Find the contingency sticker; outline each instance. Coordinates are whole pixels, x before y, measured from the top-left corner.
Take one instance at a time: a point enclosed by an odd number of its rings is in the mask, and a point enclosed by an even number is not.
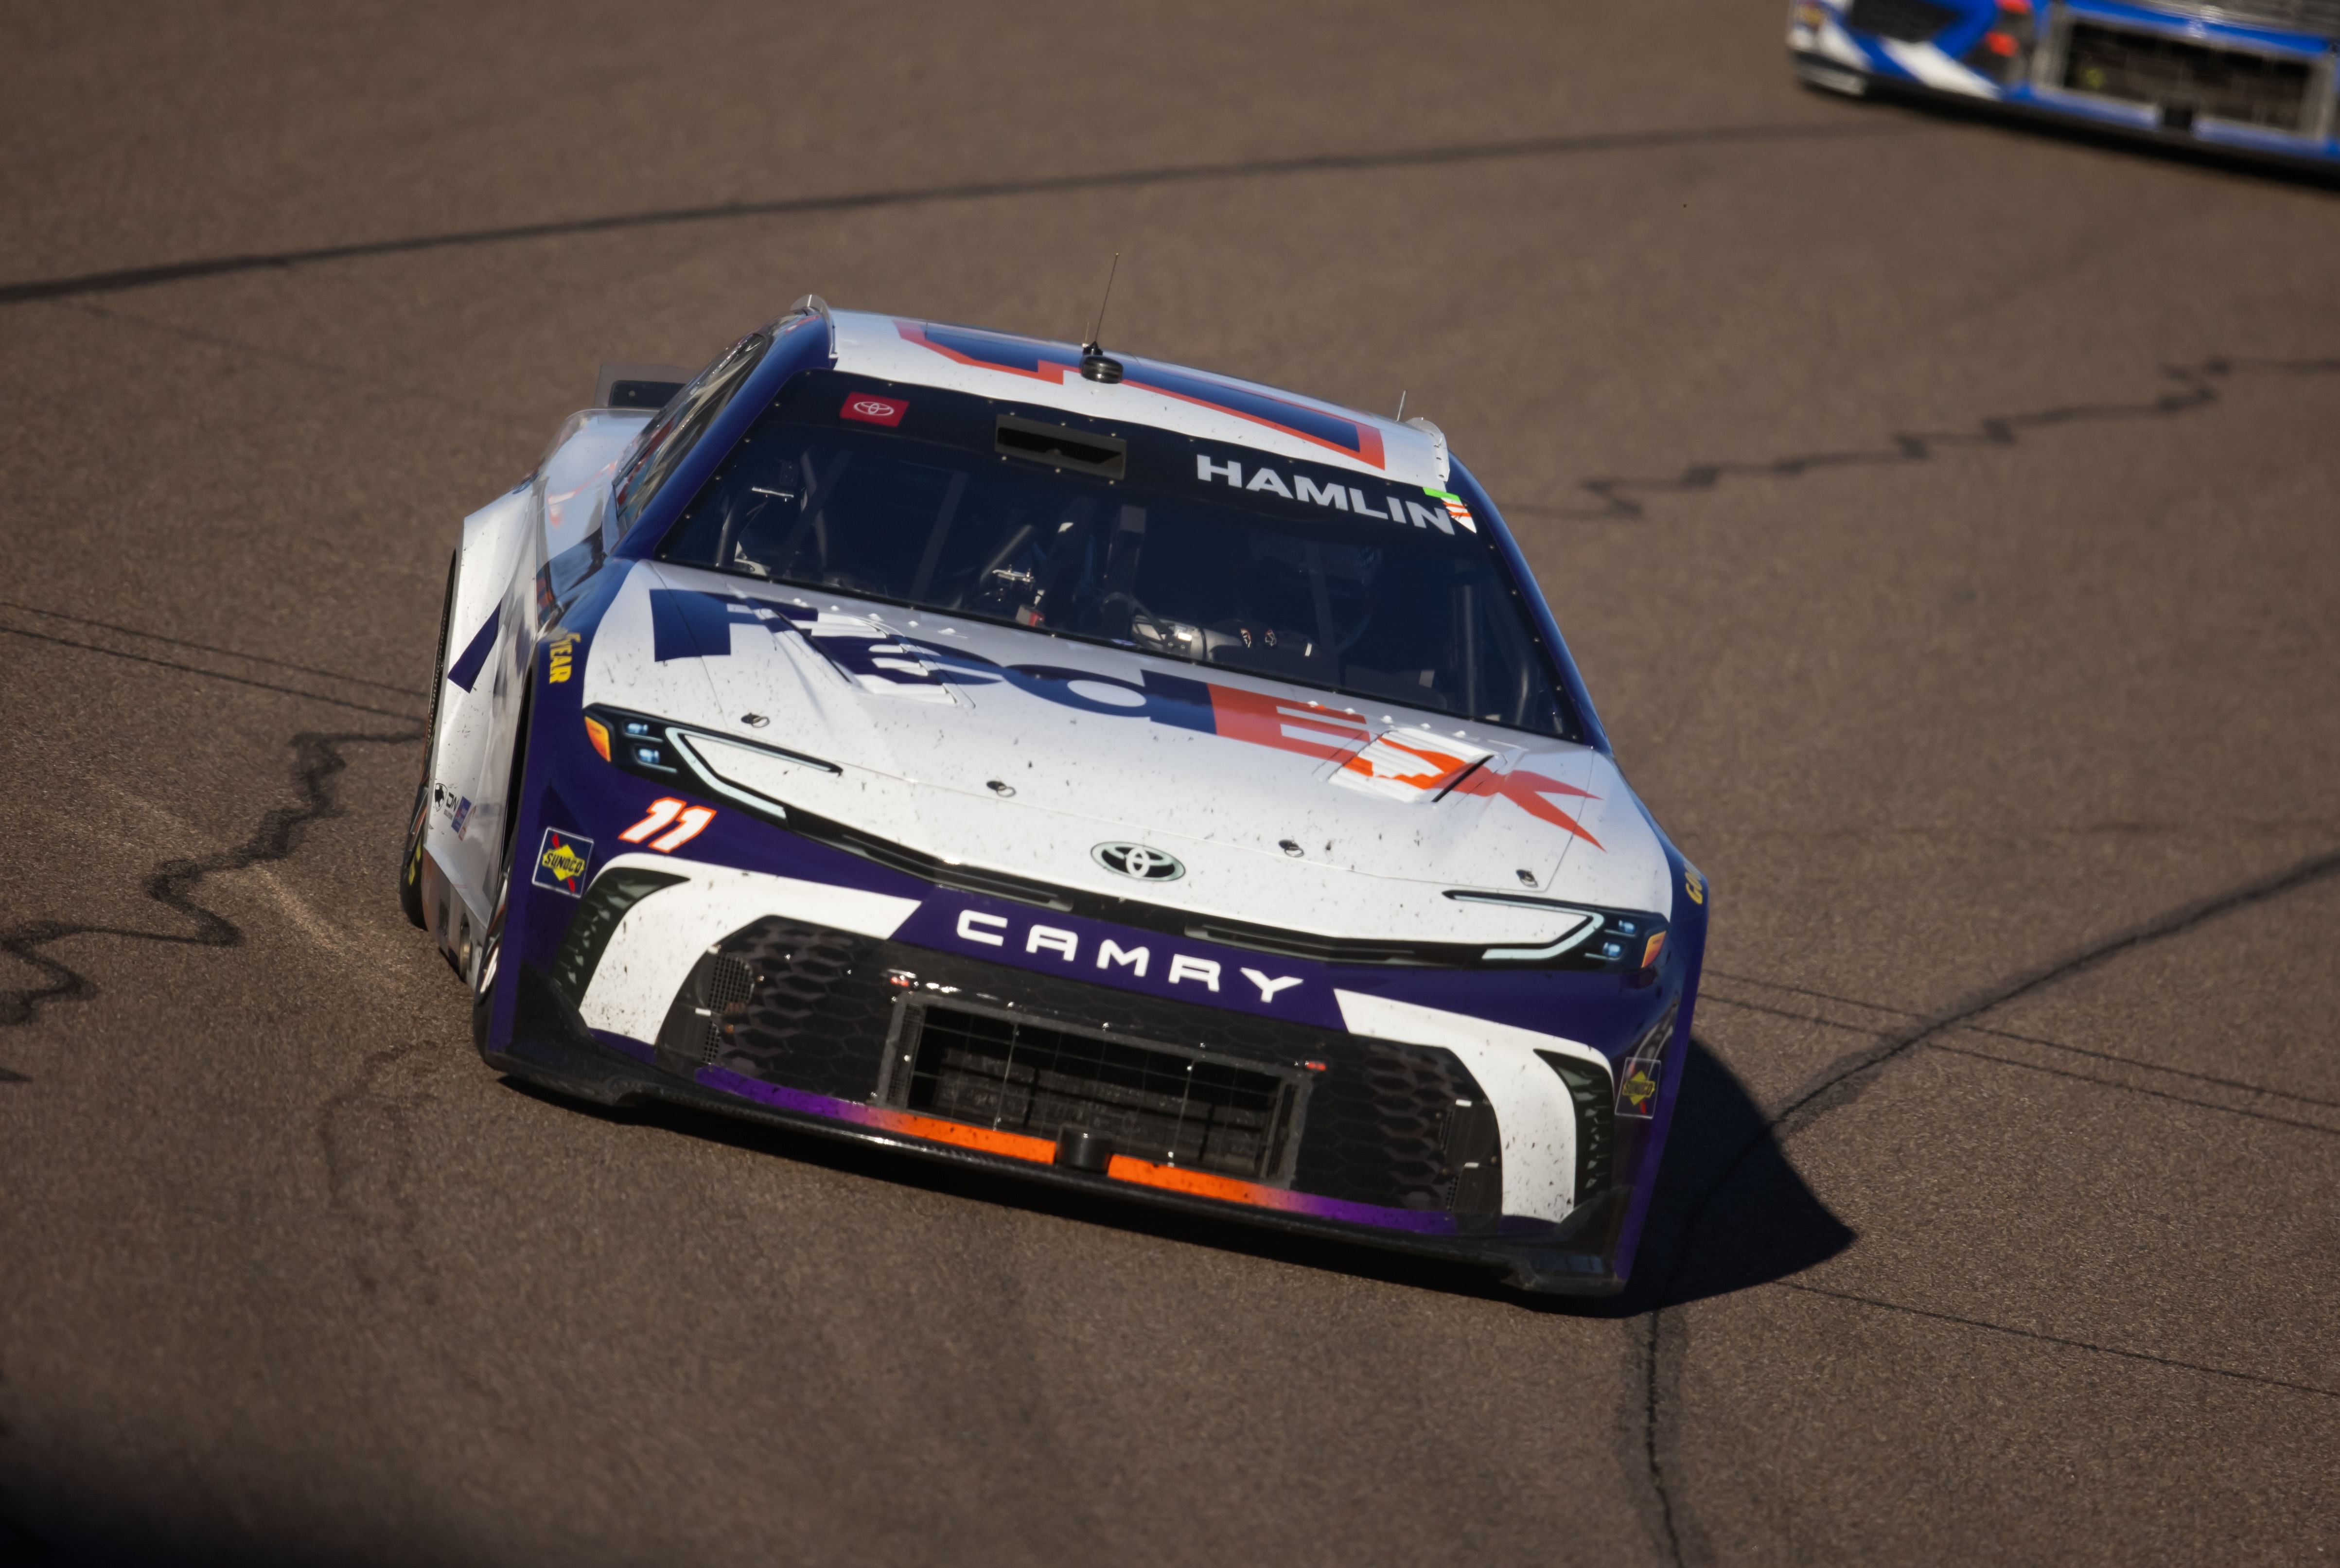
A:
[[[1655,1098],[1661,1080],[1663,1053],[1673,1034],[1679,1005],[1669,1007],[1659,1022],[1644,1034],[1620,1069],[1615,1113],[1620,1117],[1648,1119],[1653,1117]]]
[[[580,896],[593,850],[593,840],[559,829],[548,829],[544,834],[533,877],[535,885],[554,888],[573,897]]]
[[[1424,493],[1442,503],[1449,515],[1467,531],[1476,533],[1475,521],[1467,506],[1457,494],[1424,487]]]

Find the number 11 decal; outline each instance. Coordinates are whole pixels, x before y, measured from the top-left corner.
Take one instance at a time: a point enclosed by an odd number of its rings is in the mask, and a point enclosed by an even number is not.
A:
[[[671,829],[649,843],[649,848],[660,852],[670,852],[699,834],[718,816],[715,809],[700,806],[687,806],[682,800],[669,797],[654,801],[642,819],[619,835],[624,842],[640,844],[671,825]]]

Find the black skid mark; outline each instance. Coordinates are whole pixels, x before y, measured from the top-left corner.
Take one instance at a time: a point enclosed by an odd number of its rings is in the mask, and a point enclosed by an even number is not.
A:
[[[1809,122],[1619,131],[1347,153],[1325,153],[808,195],[612,213],[284,251],[209,257],[107,272],[0,283],[0,305],[137,289],[186,280],[355,259],[661,227],[1194,184],[1437,167],[1516,160],[1597,155],[1695,145],[1738,145],[1859,139],[1914,134],[1924,128],[1909,123]]]
[[[2340,850],[2326,850],[2266,876],[2184,905],[2033,970],[2014,976],[1939,1012],[1846,1053],[1816,1074],[1786,1105],[1766,1118],[1760,1131],[1740,1143],[1684,1215],[1671,1238],[1666,1272],[1647,1298],[1650,1325],[1642,1345],[1643,1453],[1668,1558],[1677,1564],[1688,1562],[1680,1500],[1666,1474],[1664,1428],[1678,1373],[1667,1353],[1680,1335],[1668,1332],[1667,1309],[1681,1304],[1681,1288],[1697,1255],[1694,1241],[1701,1223],[1728,1189],[1745,1176],[1750,1157],[1762,1148],[1776,1146],[1860,1096],[1881,1068],[1992,1010],[2137,949],[2185,934],[2222,916],[2275,899],[2340,873]]]
[[[174,945],[227,948],[242,945],[245,936],[232,921],[195,901],[194,893],[206,878],[290,858],[311,824],[342,815],[330,781],[348,766],[343,748],[358,745],[419,745],[422,733],[418,729],[398,732],[299,733],[292,738],[293,804],[269,810],[242,844],[201,858],[173,858],[157,863],[144,878],[145,896],[185,919],[187,930],[147,930],[55,919],[31,919],[0,930],[0,951],[33,968],[43,978],[34,987],[0,992],[0,1028],[28,1025],[49,1005],[92,1000],[101,993],[94,980],[43,949],[78,937],[104,937]],[[0,1070],[6,1081],[24,1081],[22,1076]]]
[[[1647,516],[1644,505],[1632,495],[1677,495],[1711,492],[1726,479],[1793,479],[1823,469],[1895,466],[1928,462],[1946,453],[1965,449],[2017,446],[2023,433],[2075,425],[2176,418],[2205,410],[2219,402],[2221,383],[2239,374],[2340,375],[2340,358],[2284,360],[2214,356],[2193,364],[2161,367],[2160,376],[2175,385],[2157,395],[2136,402],[2071,404],[1981,418],[1967,431],[1890,434],[1885,447],[1793,454],[1768,460],[1692,463],[1671,477],[1605,477],[1584,480],[1579,485],[1601,503],[1590,509],[1518,504],[1505,510],[1569,521],[1640,521]]]

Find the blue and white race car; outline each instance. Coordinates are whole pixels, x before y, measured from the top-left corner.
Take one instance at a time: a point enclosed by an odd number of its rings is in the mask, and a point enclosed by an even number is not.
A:
[[[2340,107],[2335,107],[2335,56],[2340,55],[2340,0],[1795,0],[1790,14],[1789,45],[1798,73],[1813,85],[1858,95],[1878,86],[1945,94],[2228,153],[2330,166],[2340,164]]]
[[[464,521],[451,571],[427,756],[402,873],[402,901],[472,985],[475,1042],[492,1067],[601,1104],[652,1096],[1149,1201],[1491,1265],[1527,1289],[1610,1293],[1630,1271],[1684,1067],[1706,930],[1707,889],[1625,784],[1551,614],[1493,505],[1427,421],[1391,422],[1244,382],[1071,345],[828,307],[810,296],[687,382],[604,372],[604,404],[570,417],[529,479]]]

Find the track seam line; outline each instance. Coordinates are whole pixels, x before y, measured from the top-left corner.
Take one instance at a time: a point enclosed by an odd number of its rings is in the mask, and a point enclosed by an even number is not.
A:
[[[1873,1047],[1842,1056],[1777,1112],[1737,1149],[1681,1223],[1676,1255],[1650,1313],[1652,1319],[1661,1318],[1687,1265],[1691,1242],[1708,1210],[1755,1150],[1768,1138],[1781,1143],[1850,1098],[1855,1083],[1940,1035],[2010,1001],[2100,966],[2121,954],[2183,934],[2230,911],[2269,900],[2340,871],[2340,850],[2328,850],[2225,891],[2176,907],[2162,915],[1980,993]],[[1661,1338],[1654,1324],[1647,1340],[1644,1367],[1644,1405],[1650,1423],[1643,1444],[1671,1560],[1683,1563],[1674,1501],[1667,1488],[1659,1440]]]
[[[2084,1073],[2053,1067],[1938,1041],[1927,1041],[1924,1048],[2190,1106],[2340,1136],[2340,1128],[2196,1098]],[[2160,1072],[2288,1103],[2324,1107],[2333,1103],[2306,1096],[2159,1067],[2129,1058],[2064,1046],[2057,1043],[1962,1026],[1954,1032],[1996,1036],[2089,1057],[2145,1071]],[[1831,1029],[1887,1038],[1889,1032],[1798,1014],[1702,992],[1700,1000]]]
[[[2340,1127],[2275,1116],[2269,1113],[2219,1104],[2065,1069],[2061,1069],[1935,1041],[1928,1041],[1925,1049],[2100,1087],[2285,1126],[2340,1136]]]
[[[0,599],[0,609],[59,620],[145,640],[220,655],[249,662],[293,670],[353,685],[363,686],[423,700],[429,696],[425,691],[295,662],[173,637],[151,631]]]
[[[1584,134],[1356,154],[1322,154],[933,185],[649,210],[365,242],[213,257],[0,284],[0,305],[130,290],[175,282],[327,262],[653,227],[765,217],[819,214],[887,207],[1220,181],[1381,170],[1720,143],[1857,139],[1919,134],[1929,128],[1917,124],[1847,122],[1668,129]]]
[[[1953,1031],[2027,1044],[2119,1066],[2295,1104],[2340,1109],[2339,1101],[2173,1067],[2021,1033],[1966,1023]],[[1721,995],[1701,988],[1700,1004],[1710,1003],[1829,1029],[1887,1038],[1892,1031],[1865,1025],[1847,1023]],[[1929,1049],[1938,1049],[2019,1067],[2032,1066],[2018,1060],[1943,1045],[1929,1045]],[[2120,1088],[2130,1087],[2115,1080],[2067,1072],[2063,1075]],[[2183,1101],[2222,1108],[2212,1102]]]
[[[195,666],[12,627],[0,626],[0,634],[38,641],[283,694],[387,718],[421,721],[418,716],[221,671],[206,670]]]
[[[2125,1349],[1836,1290],[1788,1281],[1771,1281],[1771,1287],[1927,1318],[1967,1327],[2182,1370],[2330,1398],[2340,1398],[2340,1390],[2222,1368],[2149,1353]]]
[[[327,379],[340,388],[370,392],[381,397],[418,401],[457,411],[478,421],[498,422],[515,428],[541,429],[541,418],[405,384],[367,369],[308,358],[233,337],[203,332],[122,309],[106,309],[84,301],[67,299],[45,302],[104,323],[174,338],[265,364],[289,367]]]

